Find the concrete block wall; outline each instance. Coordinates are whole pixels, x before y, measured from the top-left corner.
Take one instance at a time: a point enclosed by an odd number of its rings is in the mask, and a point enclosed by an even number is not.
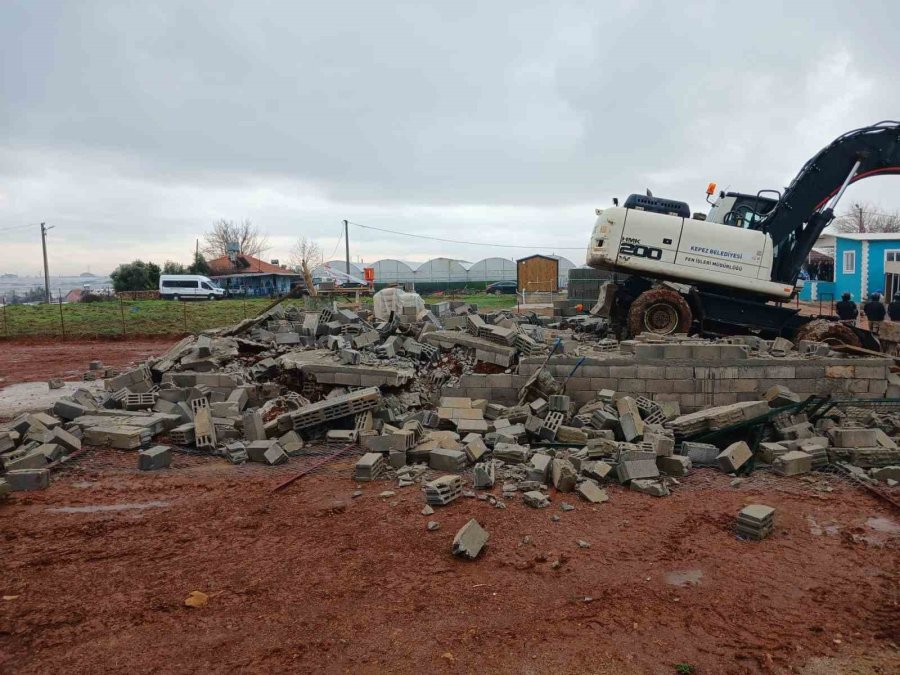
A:
[[[600,389],[610,389],[662,401],[677,401],[684,413],[708,407],[758,399],[772,385],[784,385],[801,396],[830,394],[852,398],[882,398],[886,391],[890,359],[813,358],[752,358],[707,361],[642,359],[619,355],[609,358],[588,358],[568,382],[566,393],[580,404],[593,400]],[[443,388],[442,395],[481,398],[505,404],[515,404],[519,390],[543,362],[543,357],[531,357],[520,361],[517,374],[483,375],[463,375],[456,386]],[[558,379],[563,380],[576,364],[579,357],[560,356],[551,359],[547,368]]]

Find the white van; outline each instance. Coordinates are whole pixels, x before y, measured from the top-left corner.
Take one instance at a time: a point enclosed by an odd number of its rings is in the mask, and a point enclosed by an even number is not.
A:
[[[224,298],[227,292],[206,276],[198,275],[160,275],[159,290],[161,298],[176,300],[193,298],[214,300]]]

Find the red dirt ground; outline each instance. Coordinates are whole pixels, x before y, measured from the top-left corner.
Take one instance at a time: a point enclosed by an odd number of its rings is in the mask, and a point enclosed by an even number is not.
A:
[[[397,489],[387,482],[363,485],[363,496],[353,500],[349,461],[272,494],[270,488],[300,468],[300,459],[281,467],[233,467],[213,458],[178,456],[175,468],[151,474],[136,472],[134,453],[95,450],[57,475],[49,491],[17,494],[0,512],[3,569],[0,609],[0,672],[171,672],[521,672],[673,673],[675,663],[693,664],[696,673],[789,672],[815,657],[852,657],[882,652],[872,673],[900,672],[900,611],[900,531],[884,532],[899,520],[878,501],[831,476],[813,483],[758,474],[733,489],[727,476],[711,470],[696,470],[672,496],[661,500],[611,486],[610,502],[592,507],[571,495],[556,495],[551,509],[533,510],[514,498],[504,511],[476,499],[462,499],[428,517],[419,514],[425,501],[417,488]],[[747,503],[765,503],[778,508],[776,533],[763,542],[739,541],[730,529],[735,515]],[[473,516],[492,534],[483,556],[472,562],[454,559],[449,552],[455,531]],[[136,504],[162,501],[162,506],[71,514],[51,510],[66,506]],[[191,609],[182,603],[196,589],[211,595],[208,605]],[[667,574],[702,575],[678,587]],[[441,522],[441,530],[426,532],[427,520]],[[575,511],[561,512],[561,501],[574,503]],[[398,491],[394,498],[378,497],[387,488]]]
[[[608,503],[590,506],[573,495],[554,494],[551,509],[533,510],[512,498],[504,511],[477,499],[462,499],[425,517],[421,491],[384,482],[362,485],[363,497],[352,499],[351,461],[343,460],[274,494],[270,489],[305,466],[303,457],[279,467],[232,466],[217,458],[177,455],[171,469],[146,474],[135,470],[135,453],[94,448],[54,475],[50,490],[14,494],[0,509],[0,673],[193,672],[324,672],[675,673],[675,664],[693,665],[695,673],[900,673],[900,515],[875,498],[833,476],[818,474],[813,479],[781,478],[759,472],[733,488],[729,477],[712,470],[695,470],[669,498],[653,498],[610,485]],[[0,353],[3,376],[18,381],[81,371],[91,358],[123,366],[168,343],[71,343]],[[731,529],[736,513],[749,502],[776,507],[776,531],[762,543],[738,540]],[[492,533],[484,554],[473,562],[450,556],[453,534],[471,517]],[[183,602],[193,590],[210,594],[208,605],[190,609]],[[53,509],[105,505],[114,509],[67,512]],[[442,524],[436,533],[424,529],[430,519]],[[396,497],[379,498],[382,490],[396,490]],[[562,512],[563,500],[577,508]]]
[[[148,356],[161,354],[178,339],[170,337],[164,337],[129,341],[89,340],[79,341],[25,343],[16,341],[0,341],[0,386],[59,377],[67,380],[80,379],[90,361],[100,360],[107,366],[121,368],[136,362],[145,360]]]

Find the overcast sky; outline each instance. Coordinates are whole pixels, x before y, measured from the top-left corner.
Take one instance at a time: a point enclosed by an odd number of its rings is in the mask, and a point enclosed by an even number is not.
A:
[[[304,235],[318,241],[330,258],[345,218],[357,223],[450,239],[537,247],[520,249],[440,243],[351,228],[351,256],[370,262],[385,256],[417,261],[440,255],[470,260],[556,251],[581,265],[596,207],[647,188],[703,211],[706,182],[748,192],[785,186],[808,158],[842,132],[899,115],[900,2],[567,2],[474,1],[348,2],[169,2],[1,0],[0,20],[0,272],[32,274],[40,269],[39,221],[56,226],[49,236],[51,273],[105,272],[132,258],[189,261],[195,241],[216,218],[251,219],[268,233],[273,247],[265,256],[286,259],[292,241]],[[878,178],[853,185],[846,198],[870,201],[882,210],[900,209],[900,179]]]

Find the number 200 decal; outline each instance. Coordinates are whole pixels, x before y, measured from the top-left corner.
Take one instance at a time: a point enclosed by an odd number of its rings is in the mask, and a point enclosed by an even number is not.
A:
[[[646,258],[653,260],[660,260],[663,253],[662,249],[639,244],[627,243],[621,243],[618,254]]]

